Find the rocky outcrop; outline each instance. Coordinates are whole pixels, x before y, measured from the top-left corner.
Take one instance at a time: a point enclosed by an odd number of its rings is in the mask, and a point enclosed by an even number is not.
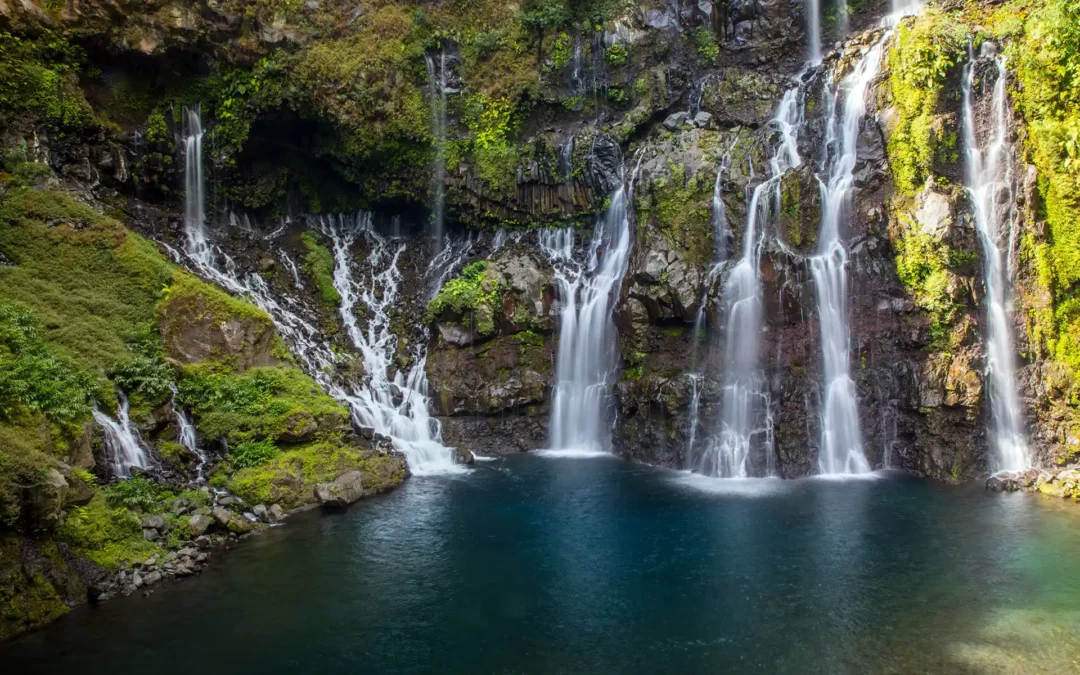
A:
[[[551,265],[534,246],[514,244],[498,250],[487,263],[483,302],[468,309],[469,324],[462,327],[461,316],[449,309],[435,318],[439,333],[431,345],[426,366],[434,411],[440,418],[445,443],[481,455],[500,454],[536,449],[545,443],[555,355],[553,330],[558,309]],[[481,322],[490,322],[490,329],[478,330]]]
[[[182,364],[195,364],[207,361],[228,361],[241,371],[251,367],[276,365],[280,361],[271,354],[278,337],[268,316],[258,311],[235,303],[221,292],[208,287],[202,288],[189,284],[181,284],[159,308],[160,325],[167,356]]]

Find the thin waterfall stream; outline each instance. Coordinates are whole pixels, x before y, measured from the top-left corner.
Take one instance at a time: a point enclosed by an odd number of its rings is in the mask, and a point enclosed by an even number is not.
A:
[[[868,473],[871,469],[864,452],[861,433],[856,387],[851,375],[851,342],[849,321],[847,265],[848,255],[843,232],[851,220],[851,203],[860,129],[867,110],[867,89],[879,73],[885,44],[893,33],[889,28],[865,52],[851,71],[833,86],[825,85],[828,115],[821,172],[818,176],[821,192],[822,214],[817,254],[809,260],[816,291],[822,355],[822,394],[820,418],[821,431],[818,464],[819,473],[825,475],[851,475]],[[890,27],[914,8],[911,4],[898,7],[883,23]]]
[[[1004,56],[996,54],[993,43],[983,43],[978,58],[969,44],[969,59],[963,73],[963,140],[965,151],[965,187],[970,199],[979,240],[984,254],[987,314],[986,365],[991,413],[991,472],[1016,471],[1029,467],[1030,461],[1015,380],[1014,350],[1010,324],[1009,303],[1011,264],[998,243],[1003,239],[1011,243],[1016,218],[1013,174],[1011,161],[1012,149],[1009,144],[1009,120],[1006,104],[1007,69]],[[978,140],[975,87],[979,63],[992,64],[993,84],[986,119],[988,132],[984,145]]]
[[[631,220],[633,183],[640,165],[642,153],[629,180],[616,190],[605,213],[596,223],[585,264],[580,264],[573,260],[573,232],[569,229],[541,232],[541,245],[556,267],[562,305],[549,443],[551,450],[586,454],[611,452],[611,391],[618,359],[617,336],[612,315],[628,265],[632,242]]]
[[[129,415],[129,401],[122,391],[117,390],[117,418],[113,419],[95,407],[92,412],[94,421],[104,430],[105,443],[112,465],[113,476],[129,477],[133,468],[145,469],[152,466],[152,461],[143,446],[137,430],[131,422]]]
[[[709,438],[700,452],[688,452],[688,461],[692,470],[705,475],[726,478],[742,478],[750,475],[750,455],[757,438],[768,440],[770,433],[767,422],[768,395],[759,358],[762,311],[760,264],[765,240],[765,227],[779,208],[779,185],[784,172],[801,164],[796,141],[801,121],[800,88],[795,86],[786,92],[770,125],[780,136],[769,162],[770,175],[753,189],[747,209],[747,226],[743,236],[741,256],[731,269],[724,285],[723,304],[726,321],[725,336],[724,371],[719,428]],[[772,449],[765,447],[767,474],[773,471]]]

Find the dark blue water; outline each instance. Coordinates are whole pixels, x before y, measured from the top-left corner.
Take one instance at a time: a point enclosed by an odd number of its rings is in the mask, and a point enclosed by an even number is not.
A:
[[[160,586],[150,598],[132,597],[77,611],[48,628],[0,649],[1,672],[165,673],[883,673],[1080,672],[1080,507],[1032,496],[988,494],[976,487],[952,487],[899,476],[857,481],[719,482],[607,459],[560,459],[524,456],[485,464],[463,477],[413,479],[394,493],[359,504],[343,514],[305,514],[227,554],[201,577]]]

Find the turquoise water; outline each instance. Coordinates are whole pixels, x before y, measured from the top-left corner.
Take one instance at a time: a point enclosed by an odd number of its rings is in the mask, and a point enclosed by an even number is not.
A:
[[[975,486],[952,487],[897,475],[854,481],[718,481],[601,458],[571,459],[520,456],[480,465],[465,476],[412,479],[398,491],[364,502],[341,514],[308,513],[227,553],[200,577],[160,586],[150,598],[130,597],[79,610],[44,630],[0,648],[2,672],[155,673],[914,673],[1080,673],[1080,507],[1034,496],[990,494]]]

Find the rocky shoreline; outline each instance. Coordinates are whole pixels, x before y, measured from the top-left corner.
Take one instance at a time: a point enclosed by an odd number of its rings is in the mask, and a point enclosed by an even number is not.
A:
[[[986,489],[995,492],[1015,492],[1019,491],[1034,492],[1058,498],[1080,500],[1080,465],[1073,464],[1064,468],[1056,469],[1029,469],[1019,472],[1008,472],[996,474],[986,480]]]

